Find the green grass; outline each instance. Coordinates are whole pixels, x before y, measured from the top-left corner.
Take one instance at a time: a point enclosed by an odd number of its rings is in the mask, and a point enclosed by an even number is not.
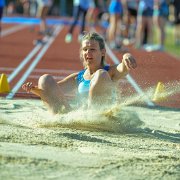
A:
[[[166,27],[166,35],[165,46],[165,50],[171,54],[177,56],[179,59],[180,57],[180,47],[179,45],[175,45],[174,31],[174,27],[169,25]]]
[[[170,25],[167,25],[166,28],[166,32],[165,47],[165,51],[172,55],[177,57],[180,58],[180,46],[176,45],[175,44],[174,30],[174,26]],[[154,42],[156,43],[158,42],[157,38],[158,40],[157,36],[158,38],[158,34],[156,29],[154,29],[155,36],[154,37]]]
[[[180,58],[180,46],[176,45],[175,44],[174,30],[174,26],[170,25],[167,25],[166,28],[165,32],[166,31],[165,47],[165,51],[174,56],[178,58]],[[153,42],[158,43],[158,33],[156,29],[152,30],[154,31],[154,35]]]

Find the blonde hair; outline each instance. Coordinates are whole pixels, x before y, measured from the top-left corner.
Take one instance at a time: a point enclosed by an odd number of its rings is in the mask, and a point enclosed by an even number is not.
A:
[[[83,57],[82,56],[82,42],[86,40],[94,40],[98,42],[100,49],[100,50],[105,49],[105,42],[102,36],[95,32],[85,32],[83,38],[82,36],[80,51],[80,58],[83,64],[84,68],[86,68]],[[106,65],[105,58],[105,56],[102,56],[101,61],[101,65],[104,66]]]

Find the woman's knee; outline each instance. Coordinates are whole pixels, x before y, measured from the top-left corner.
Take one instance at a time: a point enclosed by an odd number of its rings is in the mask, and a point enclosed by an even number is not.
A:
[[[112,81],[110,77],[108,72],[106,70],[100,69],[98,70],[97,70],[92,80],[91,81],[90,89],[89,94],[89,102],[92,103],[99,103],[103,101],[104,102],[106,101],[106,97],[110,98],[108,97],[111,95],[112,85]]]
[[[107,71],[103,69],[100,69],[96,71],[94,76],[91,81],[91,88],[100,87],[104,86],[105,84],[108,85],[110,84],[108,83],[112,81],[110,77],[108,72]]]
[[[44,89],[52,88],[52,87],[55,82],[52,76],[48,74],[45,74],[43,75],[39,78],[38,85],[39,88]]]
[[[110,80],[110,78],[109,74],[106,70],[102,69],[100,69],[96,71],[94,77],[92,77],[98,80],[102,80],[100,79],[104,80],[108,80],[106,79]]]

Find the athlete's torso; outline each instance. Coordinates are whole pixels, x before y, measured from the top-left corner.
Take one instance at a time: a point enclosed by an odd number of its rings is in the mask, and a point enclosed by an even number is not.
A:
[[[85,68],[84,70],[80,71],[77,76],[78,89],[78,93],[81,95],[88,95],[90,87],[90,84],[91,80],[88,80],[84,79],[84,74],[86,70]],[[107,71],[108,71],[110,66],[109,65],[105,65],[103,69]]]

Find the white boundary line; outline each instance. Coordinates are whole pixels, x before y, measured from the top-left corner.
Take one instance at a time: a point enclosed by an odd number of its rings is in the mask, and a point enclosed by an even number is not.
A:
[[[15,68],[15,69],[10,75],[8,78],[8,82],[10,83],[16,76],[24,67],[31,59],[39,50],[39,49],[43,46],[39,44],[39,45],[36,46],[28,55],[29,56],[25,56],[27,57],[21,62],[17,68]]]
[[[16,32],[25,28],[29,26],[30,25],[26,25],[22,24],[23,25],[18,25],[13,27],[6,30],[3,30],[1,33],[1,37],[4,37],[8,35]]]
[[[40,49],[43,45],[41,44],[39,44],[34,47],[34,48],[25,58],[13,72],[8,78],[8,82],[10,83],[16,76],[24,67],[31,59]],[[46,41],[47,39],[47,37],[45,37],[44,36],[43,41]]]
[[[33,61],[32,63],[24,74],[18,82],[13,88],[11,92],[6,96],[7,99],[11,99],[13,98],[15,94],[19,89],[28,77],[39,62],[48,49],[55,39],[57,35],[58,35],[62,28],[62,26],[57,26],[54,33],[54,36],[50,38],[48,42],[47,42],[39,53]]]

